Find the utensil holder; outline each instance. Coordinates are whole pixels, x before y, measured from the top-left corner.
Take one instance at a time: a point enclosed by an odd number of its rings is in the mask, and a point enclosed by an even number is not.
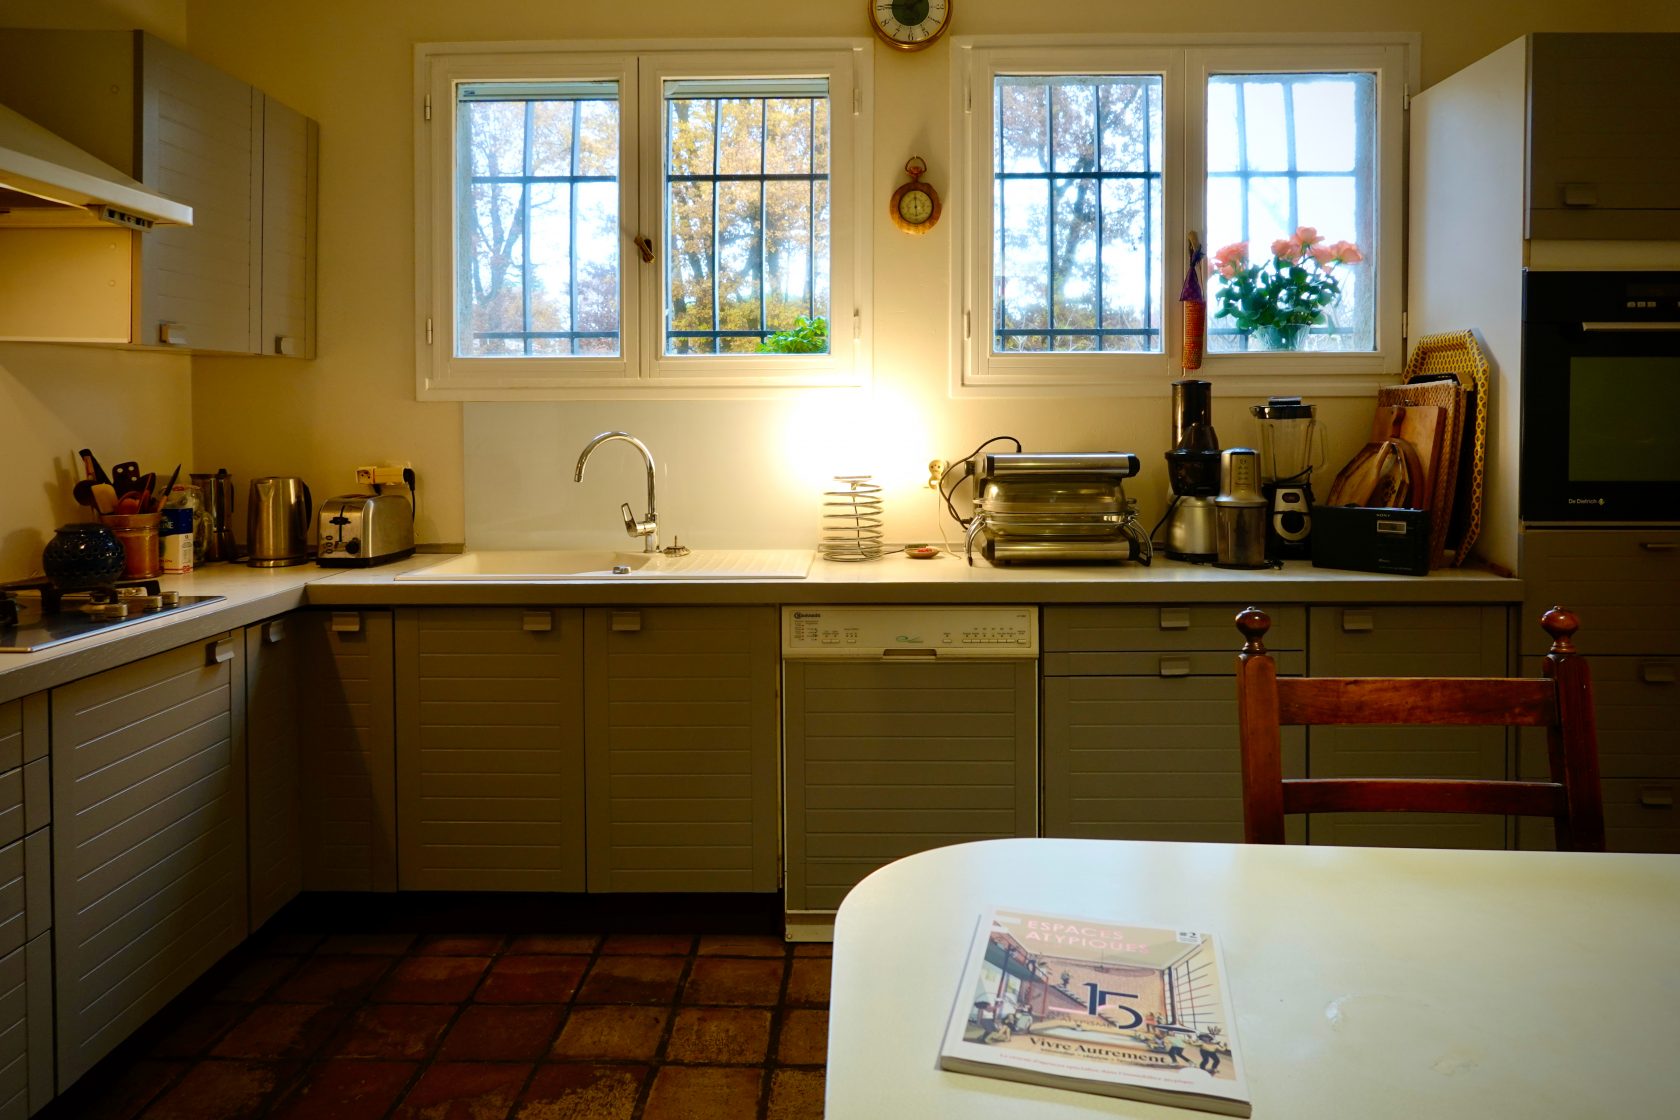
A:
[[[131,579],[152,578],[161,574],[161,566],[158,529],[161,519],[161,512],[137,514],[107,514],[102,516],[102,521],[115,535],[122,546],[124,554],[123,577]]]

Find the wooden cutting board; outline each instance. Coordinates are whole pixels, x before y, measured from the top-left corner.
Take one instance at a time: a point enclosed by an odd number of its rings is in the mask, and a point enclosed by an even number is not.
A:
[[[1384,405],[1377,408],[1374,416],[1371,440],[1375,444],[1387,439],[1403,439],[1415,450],[1420,474],[1412,479],[1406,508],[1429,509],[1436,491],[1440,455],[1447,418],[1444,408],[1430,405]]]

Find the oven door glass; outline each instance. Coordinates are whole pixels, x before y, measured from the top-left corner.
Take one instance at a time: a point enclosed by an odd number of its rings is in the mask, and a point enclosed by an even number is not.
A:
[[[1583,292],[1569,321],[1529,321],[1525,326],[1522,419],[1521,514],[1525,522],[1680,522],[1680,303],[1671,323],[1647,316],[1614,318]],[[1591,274],[1552,274],[1545,279],[1554,286]],[[1606,318],[1585,318],[1596,312]]]

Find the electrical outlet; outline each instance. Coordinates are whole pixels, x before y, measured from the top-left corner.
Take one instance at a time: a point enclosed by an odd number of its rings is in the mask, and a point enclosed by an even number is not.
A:
[[[407,461],[398,464],[381,464],[357,467],[355,473],[357,482],[362,485],[403,484],[403,472],[411,466]]]
[[[947,462],[941,459],[935,458],[928,462],[929,476],[925,485],[930,489],[937,489],[944,473],[948,468]]]

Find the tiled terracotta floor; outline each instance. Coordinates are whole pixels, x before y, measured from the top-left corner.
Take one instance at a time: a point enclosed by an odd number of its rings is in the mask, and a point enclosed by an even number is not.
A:
[[[830,947],[784,944],[778,937],[736,934],[494,935],[311,935],[262,932],[76,1086],[45,1115],[95,1120],[230,1120],[248,1117],[329,1120],[811,1120],[822,1116]]]

